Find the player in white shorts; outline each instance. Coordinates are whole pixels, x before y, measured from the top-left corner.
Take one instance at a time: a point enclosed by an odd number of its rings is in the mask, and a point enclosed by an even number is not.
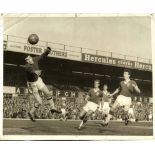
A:
[[[66,115],[66,98],[64,97],[62,97],[61,110],[62,114],[61,112],[61,116],[60,120],[65,120],[66,121],[67,120]]]
[[[131,80],[130,79],[131,71],[127,69],[125,71],[124,69],[123,78],[124,76],[124,81],[121,81],[120,84],[119,88],[112,94],[110,95],[112,96],[118,93],[120,93],[117,97],[117,98],[114,103],[107,117],[106,116],[106,120],[103,122],[102,123],[103,126],[107,126],[111,118],[114,113],[114,110],[118,107],[122,107],[123,105],[124,109],[125,121],[125,125],[127,125],[129,121],[128,118],[128,111],[129,111],[132,100],[131,99],[133,92],[136,91],[138,93],[140,93],[140,90],[137,85],[135,81]]]
[[[25,58],[26,63],[24,67],[26,71],[27,81],[28,88],[33,95],[36,101],[33,108],[28,112],[28,115],[32,121],[35,121],[35,116],[34,116],[36,111],[42,103],[42,99],[39,94],[38,91],[39,90],[45,94],[48,104],[50,104],[51,108],[50,110],[53,114],[53,112],[61,113],[55,108],[52,96],[50,92],[40,76],[41,74],[41,70],[39,68],[39,64],[38,66],[39,61],[45,58],[51,52],[51,48],[49,47],[47,47],[44,52],[44,53],[39,56],[31,57],[30,55]]]
[[[102,90],[103,94],[102,100],[100,104],[99,111],[103,113],[102,114],[103,116],[107,116],[109,114],[110,108],[109,103],[110,99],[109,96],[110,98],[110,93],[108,91],[108,86],[109,85],[105,84],[103,86],[103,92]]]
[[[102,92],[99,88],[100,84],[100,81],[99,80],[95,80],[94,83],[94,88],[90,89],[86,97],[86,105],[84,106],[82,111],[80,115],[80,118],[82,121],[80,124],[78,129],[80,130],[84,123],[85,125],[86,121],[87,123],[88,117],[89,116],[94,112],[96,111],[99,106],[99,102],[100,102],[102,96]]]

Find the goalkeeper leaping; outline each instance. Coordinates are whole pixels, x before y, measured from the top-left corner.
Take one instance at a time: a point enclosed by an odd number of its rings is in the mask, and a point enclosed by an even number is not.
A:
[[[26,72],[27,80],[28,89],[31,90],[34,97],[36,101],[33,107],[28,113],[29,118],[33,121],[35,121],[35,112],[39,107],[42,103],[42,99],[39,94],[38,91],[39,90],[43,92],[45,94],[48,104],[50,104],[50,109],[51,113],[57,112],[55,113],[62,113],[55,108],[52,96],[47,87],[44,83],[41,77],[40,78],[41,73],[41,69],[40,71],[38,63],[41,59],[43,59],[51,52],[51,48],[49,47],[47,47],[44,52],[44,53],[39,56],[33,56],[35,57],[30,56],[30,55],[25,58],[26,64],[25,63],[25,68]]]

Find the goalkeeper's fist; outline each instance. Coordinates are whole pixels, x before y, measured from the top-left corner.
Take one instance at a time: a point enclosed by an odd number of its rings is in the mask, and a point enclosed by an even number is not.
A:
[[[51,47],[48,46],[46,49],[46,51],[51,52]]]

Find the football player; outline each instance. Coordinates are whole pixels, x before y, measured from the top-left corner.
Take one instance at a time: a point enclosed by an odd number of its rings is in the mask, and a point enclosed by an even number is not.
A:
[[[102,122],[103,127],[104,126],[107,126],[114,113],[114,110],[118,107],[122,107],[123,105],[124,109],[125,123],[125,125],[128,125],[129,121],[128,112],[130,108],[130,106],[132,103],[132,96],[134,91],[137,91],[135,92],[139,93],[141,92],[137,84],[134,80],[130,80],[131,72],[130,70],[126,69],[125,69],[123,74],[124,80],[120,82],[119,88],[116,89],[114,93],[111,94],[112,97],[114,95],[118,93],[120,94],[117,97],[117,98],[114,103],[110,110],[110,111],[107,117],[106,116],[106,120]]]
[[[64,97],[62,97],[61,102],[62,100],[61,107],[61,113],[62,111],[60,120],[62,120],[66,121],[67,120],[66,113],[67,115],[66,109],[67,105],[66,104],[66,98]]]
[[[110,100],[110,93],[108,91],[108,86],[109,85],[105,84],[103,86],[103,92],[102,90],[103,94],[102,100],[100,104],[99,111],[102,112],[103,117],[105,117],[109,114],[110,108],[109,104]]]
[[[80,130],[82,127],[87,121],[89,116],[93,113],[98,109],[100,100],[102,96],[102,92],[99,87],[100,86],[100,82],[99,80],[95,80],[94,83],[94,88],[90,89],[87,96],[86,97],[86,105],[84,106],[82,111],[80,115],[80,118],[82,121],[79,126],[78,129]]]
[[[51,52],[51,48],[49,47],[47,47],[44,52],[44,53],[39,56],[35,56],[35,57],[30,56],[30,55],[25,58],[26,63],[24,67],[26,71],[27,81],[28,88],[32,93],[36,101],[33,107],[28,113],[28,115],[32,121],[35,121],[35,112],[39,107],[42,103],[42,99],[38,92],[38,90],[39,90],[45,94],[47,101],[50,105],[51,107],[50,109],[53,114],[55,112],[60,113],[60,111],[59,111],[55,108],[52,96],[50,92],[40,76],[41,74],[41,69],[40,71],[38,62],[46,57]]]

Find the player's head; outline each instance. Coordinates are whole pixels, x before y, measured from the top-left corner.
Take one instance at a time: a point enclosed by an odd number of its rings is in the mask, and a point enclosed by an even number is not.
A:
[[[99,88],[100,84],[100,80],[96,79],[95,81],[94,79],[94,88]]]
[[[29,64],[33,64],[34,63],[33,59],[29,54],[25,59],[25,61]]]
[[[108,89],[108,85],[106,84],[103,85],[103,90],[107,90]]]
[[[123,73],[123,76],[125,80],[130,78],[131,75],[131,71],[129,69],[125,69]]]

